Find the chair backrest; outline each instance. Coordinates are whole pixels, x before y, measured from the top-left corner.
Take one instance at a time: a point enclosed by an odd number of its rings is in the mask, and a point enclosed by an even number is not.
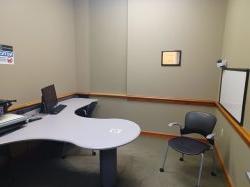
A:
[[[181,129],[181,134],[184,134],[197,133],[204,136],[205,137],[213,132],[213,130],[217,121],[216,117],[213,115],[208,113],[200,112],[188,112],[185,117],[185,125],[184,129]]]
[[[87,116],[85,117],[91,118],[94,110],[96,108],[97,102],[93,102],[87,106]]]

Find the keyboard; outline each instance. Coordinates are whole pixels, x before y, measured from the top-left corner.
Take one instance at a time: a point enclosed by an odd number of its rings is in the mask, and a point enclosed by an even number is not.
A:
[[[27,118],[25,116],[21,115],[14,114],[8,113],[10,114],[5,114],[1,116],[0,117],[0,128],[6,127],[7,126],[11,126],[16,124],[20,122],[25,122]]]
[[[25,116],[14,114],[5,114],[1,116],[0,117],[0,136],[4,135],[5,134],[12,132],[22,127],[23,127],[26,122],[26,118],[27,119]]]
[[[57,114],[63,110],[67,105],[59,104],[59,105],[53,108],[50,112],[50,114]]]

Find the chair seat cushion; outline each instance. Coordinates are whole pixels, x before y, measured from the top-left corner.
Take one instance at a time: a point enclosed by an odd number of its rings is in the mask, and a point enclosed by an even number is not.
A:
[[[173,138],[168,141],[168,145],[175,150],[181,153],[189,155],[197,155],[202,153],[210,149],[210,146],[207,144],[197,140],[191,138],[185,137],[175,137],[177,138]]]

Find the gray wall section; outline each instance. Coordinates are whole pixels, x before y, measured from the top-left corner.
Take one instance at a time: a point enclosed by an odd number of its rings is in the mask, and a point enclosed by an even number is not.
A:
[[[127,0],[90,0],[90,10],[89,8],[90,14],[90,62],[91,65],[90,70],[90,79],[91,91],[96,92],[126,93],[126,64],[127,22]]]
[[[216,112],[214,107],[208,107],[185,105],[171,104],[157,103],[145,102],[133,101],[129,101],[125,99],[121,99],[107,98],[97,97],[98,101],[98,105],[95,111],[95,117],[102,118],[121,118],[130,120],[135,122],[140,126],[142,130],[147,131],[152,131],[168,133],[173,134],[179,133],[178,128],[169,128],[167,124],[171,122],[178,122],[184,125],[184,119],[186,112],[193,111],[202,111],[212,113]]]
[[[219,72],[215,65],[216,60],[220,57],[225,14],[226,1],[202,1],[194,0],[190,1],[186,0],[182,1],[162,0],[158,1],[148,0],[120,0],[116,1],[112,0],[94,0],[89,2],[90,61],[90,90],[96,92],[106,92],[173,97],[206,98],[216,98],[218,86]],[[161,67],[161,50],[178,49],[183,50],[182,67]]]
[[[89,36],[90,38],[89,27],[89,0],[76,0],[74,1],[75,11],[75,26],[76,30],[75,34],[76,44],[76,59],[77,67],[76,65],[77,79],[77,91],[85,92],[89,92],[90,90],[90,56],[89,45],[90,41]]]
[[[228,62],[228,66],[232,68],[250,68],[250,57],[249,53],[250,45],[250,26],[249,22],[250,12],[250,0],[239,0],[235,1],[233,0],[229,0],[227,14],[224,37],[223,48],[223,56]],[[250,114],[249,116],[250,108],[250,85],[248,91],[245,120],[244,126],[250,133]]]
[[[250,59],[249,55],[250,41],[250,26],[249,22],[250,12],[250,0],[229,0],[228,4],[226,20],[224,37],[223,48],[223,57],[227,59],[229,67],[234,68],[250,68]],[[250,170],[250,164],[249,160],[250,156],[250,150],[249,148],[238,134],[225,119],[220,112],[217,112],[218,124],[217,130],[216,132],[218,136],[218,144],[222,154],[225,166],[229,173],[232,178],[235,187],[242,187],[249,186],[249,182],[246,177],[245,172]],[[246,107],[245,116],[244,128],[250,132],[250,87],[249,87]]]
[[[233,183],[235,187],[245,187],[249,186],[249,181],[246,176],[246,171],[249,171],[250,167],[250,161],[249,163],[250,154],[250,150],[248,146],[242,139],[239,135],[227,120],[222,115],[219,111],[216,111],[216,115],[218,120],[216,130],[216,136],[217,144],[221,153],[222,153],[222,157],[224,161],[224,165],[232,179]]]
[[[216,99],[219,79],[219,71],[215,66],[215,62],[220,56],[226,4],[226,0],[215,1],[207,0],[85,0],[39,0],[35,1],[29,0],[1,0],[0,12],[2,24],[0,38],[0,43],[14,45],[16,65],[12,66],[1,65],[0,72],[0,81],[1,87],[0,98],[15,98],[22,102],[40,98],[40,88],[54,82],[59,93],[71,91],[89,91],[161,96],[170,97]],[[186,112],[192,110],[206,111],[216,114],[218,121],[216,129],[219,147],[222,153],[225,164],[236,187],[249,185],[244,172],[250,168],[248,159],[250,155],[249,148],[220,113],[209,107],[137,102],[118,99],[97,98],[100,99],[95,116],[100,117],[107,117],[124,118],[137,122],[144,130],[171,133],[178,133],[177,129],[168,128],[166,123],[174,121],[183,121]],[[229,67],[249,68],[249,57],[248,53],[249,45],[249,0],[229,0],[223,46],[223,54],[229,61]],[[161,67],[161,50],[178,49],[183,50],[182,67]],[[247,101],[245,128],[249,129],[250,118],[248,114],[250,110],[250,96]]]
[[[249,1],[245,0],[234,1],[230,0],[227,10],[227,1],[216,1],[178,0],[174,1],[168,0],[161,0],[157,1],[149,0],[128,0],[128,45],[127,64],[127,94],[150,95],[170,97],[192,98],[217,99],[220,74],[219,70],[215,66],[215,62],[223,54],[229,61],[230,67],[249,67],[249,60],[247,51],[249,43],[249,24],[246,24],[249,13],[248,9]],[[180,105],[170,105],[150,103],[132,102],[124,100],[110,99],[105,99],[101,98],[96,114],[99,117],[118,117],[132,120],[140,124],[143,130],[155,131],[171,133],[178,133],[177,130],[170,129],[165,125],[170,121],[183,120],[185,113],[190,110],[202,110],[210,112],[216,112],[210,108],[195,107]],[[247,186],[248,182],[244,173],[249,167],[249,163],[247,159],[249,154],[249,148],[220,113],[216,111],[218,121],[216,130],[218,141],[218,146],[222,153],[226,168],[227,168],[235,186]],[[178,49],[183,50],[182,67],[161,67],[161,50]],[[104,83],[109,81],[104,76],[102,81],[98,82],[97,72],[96,76],[91,76],[91,84],[97,84],[93,87],[106,87],[109,89],[93,89],[93,91],[105,91],[118,92]],[[247,102],[245,128],[249,123],[249,96]],[[104,71],[108,74],[111,72],[104,69],[98,70],[96,66],[92,66],[91,72],[96,72]],[[224,42],[222,42],[223,36],[226,11],[227,12]],[[92,24],[99,23],[103,19],[99,18],[96,20],[91,20]],[[110,43],[100,37],[98,40],[107,42],[107,45],[113,46],[114,42]],[[124,73],[121,69],[117,69],[115,73]],[[113,65],[109,61],[106,65]],[[223,51],[221,54],[222,44],[223,43]]]
[[[74,7],[72,1],[64,0],[39,0],[35,1],[31,0],[25,0],[21,1],[17,0],[1,0],[0,12],[1,20],[0,43],[13,46],[15,54],[15,65],[0,65],[0,86],[1,84],[0,98],[17,99],[19,103],[30,101],[36,99],[40,99],[40,88],[49,84],[55,83],[58,93],[70,92],[76,90],[76,74],[75,51],[75,38],[74,15]]]
[[[246,102],[245,114],[244,123],[244,127],[249,133],[250,135],[250,114],[249,116],[250,112],[250,85],[248,85],[248,94]],[[250,79],[249,82],[250,84]]]
[[[136,122],[140,126],[143,131],[150,131],[161,132],[169,134],[179,134],[179,129],[174,127],[170,128],[167,124],[171,122],[178,122],[184,125],[184,119],[186,112],[193,111],[202,111],[211,113],[216,115],[218,121],[215,129],[216,137],[216,143],[222,156],[226,168],[233,181],[235,187],[243,187],[248,186],[249,183],[246,177],[245,173],[250,167],[250,163],[248,159],[250,155],[250,151],[249,148],[229,123],[215,107],[208,107],[185,105],[174,104],[154,103],[148,102],[128,101],[124,99],[106,98],[100,97],[94,97],[98,99],[98,104],[96,109],[94,113],[94,117],[101,118],[118,118],[127,119]]]
[[[225,27],[225,29],[223,47],[223,55],[228,61],[230,67],[239,68],[250,68],[250,58],[249,54],[250,42],[250,24],[248,24],[249,19],[250,15],[249,6],[250,8],[250,1],[248,0],[239,0],[235,1],[233,0],[229,0],[227,12],[227,17]]]
[[[194,0],[128,0],[128,74],[127,78],[128,94],[175,97],[215,99],[217,96],[218,87],[219,71],[214,64],[221,55],[221,47],[224,28],[224,24],[226,1]],[[181,67],[161,67],[161,51],[170,50],[176,49],[182,50],[182,63]]]

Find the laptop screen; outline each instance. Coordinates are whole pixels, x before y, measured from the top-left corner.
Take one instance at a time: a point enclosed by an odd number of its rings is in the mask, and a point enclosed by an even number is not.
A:
[[[53,108],[54,107],[56,106],[58,102],[56,93],[55,86],[53,85],[51,85],[41,89],[42,95],[42,101],[44,105],[45,109],[45,112],[50,112]]]

